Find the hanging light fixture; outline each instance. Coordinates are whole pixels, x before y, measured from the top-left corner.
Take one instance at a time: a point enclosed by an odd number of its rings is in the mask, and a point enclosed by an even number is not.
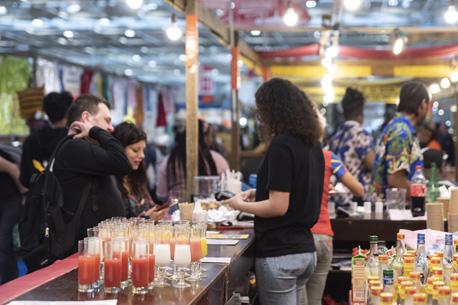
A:
[[[140,8],[143,4],[143,0],[126,0],[127,5],[131,8],[133,9],[137,9]]]
[[[182,34],[182,32],[177,23],[177,17],[173,11],[173,13],[171,17],[171,25],[167,28],[166,32],[168,37],[173,41],[176,41],[181,38]]]
[[[345,8],[350,11],[354,11],[358,9],[361,5],[362,4],[362,0],[345,0],[344,3]]]
[[[452,24],[456,23],[458,20],[458,13],[456,10],[455,5],[455,1],[453,0],[449,0],[449,6],[445,14],[444,13],[444,18],[447,23]]]
[[[283,15],[283,20],[286,25],[290,27],[291,27],[297,24],[299,17],[298,15],[292,6],[290,0],[288,3],[288,7],[284,16]]]
[[[404,50],[406,42],[407,41],[406,37],[401,34],[398,30],[395,30],[395,41],[393,47],[393,53],[396,55],[398,55]]]

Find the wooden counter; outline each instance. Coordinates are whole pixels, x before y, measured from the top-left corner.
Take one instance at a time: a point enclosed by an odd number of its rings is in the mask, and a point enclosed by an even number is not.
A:
[[[207,270],[207,277],[203,278],[201,282],[193,284],[191,288],[180,289],[171,287],[167,288],[155,288],[145,295],[133,295],[130,287],[126,290],[117,294],[106,294],[102,291],[93,293],[78,293],[77,288],[77,261],[74,256],[63,261],[70,265],[69,271],[35,288],[27,277],[33,276],[33,274],[17,279],[0,287],[0,295],[9,288],[15,287],[24,293],[14,299],[17,300],[64,301],[82,301],[112,299],[117,299],[119,304],[224,304],[231,297],[234,290],[240,283],[246,274],[254,265],[254,236],[252,229],[242,231],[230,231],[231,234],[250,233],[249,238],[245,240],[240,240],[236,246],[228,246],[208,245],[208,257],[231,257],[231,264],[224,264],[206,263],[201,265]],[[47,268],[52,268],[56,263],[42,270],[42,277],[45,277]],[[0,303],[7,302],[12,299],[0,298]],[[20,284],[29,282],[26,286]],[[27,287],[33,288],[27,291]]]

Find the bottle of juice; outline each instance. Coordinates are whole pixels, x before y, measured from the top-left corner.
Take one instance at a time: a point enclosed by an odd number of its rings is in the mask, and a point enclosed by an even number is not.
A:
[[[450,287],[446,286],[441,286],[443,287],[439,287],[439,305],[450,305]]]
[[[427,303],[427,297],[425,293],[418,293],[414,294],[414,304],[417,305],[426,305]]]

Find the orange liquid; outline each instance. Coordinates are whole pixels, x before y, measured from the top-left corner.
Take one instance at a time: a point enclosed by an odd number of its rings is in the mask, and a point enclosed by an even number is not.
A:
[[[95,280],[93,281],[98,281],[100,278],[100,259],[101,261],[100,255],[95,255]]]
[[[201,243],[202,253],[202,257],[200,258],[203,258],[207,256],[208,249],[207,248],[207,242],[206,238],[201,238]]]
[[[191,238],[190,243],[191,257],[191,261],[194,262],[199,261],[197,260],[201,259],[202,251],[202,247],[200,238],[198,239]]]
[[[122,263],[121,259],[111,258],[113,259],[105,259],[104,266],[104,279],[105,287],[120,287],[121,281],[122,265]]]
[[[128,269],[129,253],[127,252],[122,252],[122,268],[121,281],[125,281],[128,280]]]
[[[149,255],[149,279],[148,279],[150,283],[154,281],[155,271],[155,256],[153,255]]]
[[[174,260],[175,247],[176,243],[176,239],[174,238],[170,238],[170,247],[171,255],[171,259]]]
[[[148,286],[149,278],[149,258],[147,257],[144,257],[140,258],[133,258],[132,261],[132,285],[136,287],[146,287]]]
[[[93,256],[79,256],[78,259],[78,283],[82,285],[90,285],[94,283],[95,279],[95,272],[96,266],[95,257]]]

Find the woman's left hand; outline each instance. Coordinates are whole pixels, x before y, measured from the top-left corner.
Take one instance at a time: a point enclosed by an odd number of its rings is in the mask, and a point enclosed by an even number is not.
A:
[[[158,220],[162,219],[166,217],[168,212],[170,208],[165,208],[160,210],[158,205],[157,205],[145,212],[143,212],[138,216],[150,216],[150,218],[154,220]]]
[[[223,204],[227,204],[233,208],[237,210],[243,211],[243,205],[245,202],[240,194],[238,194],[229,199],[224,201]]]

